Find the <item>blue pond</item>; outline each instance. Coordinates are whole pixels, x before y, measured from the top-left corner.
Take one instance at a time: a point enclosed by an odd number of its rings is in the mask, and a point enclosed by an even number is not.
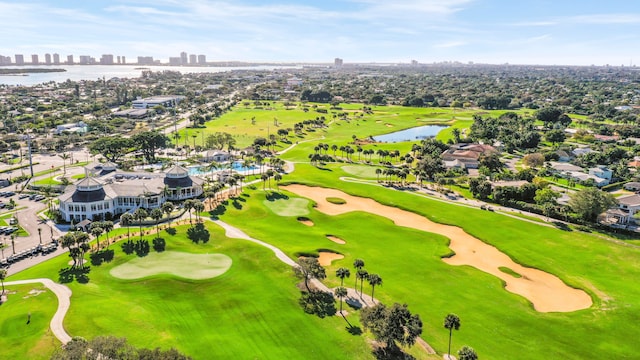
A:
[[[373,139],[378,142],[394,142],[411,141],[420,140],[436,136],[440,131],[448,127],[449,126],[435,125],[425,125],[391,133],[377,136],[374,136]]]
[[[204,175],[209,174],[212,172],[205,166],[192,166],[188,167],[189,175]],[[236,171],[249,171],[256,170],[259,168],[254,166],[246,167],[243,166],[243,163],[238,161],[232,164],[232,169]],[[219,169],[212,171],[218,171],[228,169],[228,165],[223,164]]]

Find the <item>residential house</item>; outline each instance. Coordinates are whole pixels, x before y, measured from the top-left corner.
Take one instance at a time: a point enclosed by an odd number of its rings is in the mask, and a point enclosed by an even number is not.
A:
[[[453,145],[442,153],[442,159],[445,165],[449,164],[453,165],[457,165],[460,163],[464,164],[464,169],[477,169],[479,166],[479,160],[482,155],[490,154],[499,152],[492,146],[484,144],[468,144],[462,143]],[[451,163],[455,160],[458,160],[458,163]]]
[[[640,182],[629,182],[625,184],[624,183],[623,187],[625,190],[632,191],[640,191]]]
[[[618,208],[609,210],[605,213],[606,221],[610,223],[617,224],[628,224],[633,221],[634,214],[640,211],[640,195],[636,194],[625,196],[617,198],[618,204]]]
[[[596,176],[600,178],[609,180],[610,181],[612,180],[613,172],[605,166],[603,165],[598,165],[595,167],[591,168],[588,170],[588,174]]]

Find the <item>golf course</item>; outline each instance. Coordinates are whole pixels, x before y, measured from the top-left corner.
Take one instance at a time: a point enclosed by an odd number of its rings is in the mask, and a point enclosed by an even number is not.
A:
[[[278,183],[258,179],[231,198],[220,202],[213,210],[200,213],[210,241],[195,243],[188,238],[189,225],[167,225],[176,232],[163,230],[159,234],[166,242],[165,250],[142,255],[124,253],[120,242],[111,245],[113,260],[89,267],[88,281],[64,283],[73,293],[63,327],[70,335],[91,338],[101,335],[124,337],[136,347],[174,348],[196,359],[375,359],[372,349],[373,336],[360,325],[360,309],[345,305],[348,315],[316,316],[305,313],[298,302],[302,288],[292,269],[274,250],[255,242],[225,236],[225,230],[211,220],[222,221],[275,248],[292,260],[311,256],[318,257],[328,276],[322,282],[331,290],[341,285],[336,269],[351,268],[351,277],[344,279],[344,287],[355,288],[354,259],[364,259],[366,271],[380,275],[384,282],[375,288],[375,300],[387,304],[407,304],[412,313],[419,314],[424,326],[421,338],[437,352],[432,355],[419,344],[402,349],[417,359],[440,359],[447,350],[450,332],[443,327],[444,316],[453,312],[461,318],[461,328],[453,333],[452,350],[471,345],[482,359],[637,359],[639,329],[636,325],[640,303],[640,289],[633,280],[640,277],[640,247],[605,234],[558,228],[543,221],[529,221],[428,195],[420,188],[386,186],[377,180],[380,164],[357,164],[360,153],[353,155],[352,161],[311,164],[309,157],[320,142],[338,147],[360,139],[426,124],[440,124],[450,126],[436,136],[447,141],[454,127],[466,131],[475,113],[465,109],[418,108],[373,106],[370,112],[361,112],[362,104],[344,104],[341,111],[350,114],[345,120],[326,114],[326,125],[300,134],[290,133],[272,146],[294,168]],[[60,345],[47,327],[56,307],[55,295],[39,284],[7,286],[10,295],[0,311],[0,345],[6,358],[48,359]],[[244,103],[200,129],[182,129],[181,138],[196,141],[216,132],[228,132],[236,138],[238,147],[250,146],[254,138],[317,116],[315,109],[330,106],[320,104],[306,110],[276,102],[258,109]],[[61,279],[60,270],[69,267],[69,257],[65,254],[8,277],[7,281],[41,278]],[[412,142],[386,143],[362,142],[363,149],[411,151]],[[365,281],[362,292],[371,296],[373,288]],[[157,236],[149,230],[143,238],[150,242]],[[135,225],[130,238],[139,239]],[[126,232],[121,229],[117,233],[126,240]],[[24,325],[29,313],[31,324]]]

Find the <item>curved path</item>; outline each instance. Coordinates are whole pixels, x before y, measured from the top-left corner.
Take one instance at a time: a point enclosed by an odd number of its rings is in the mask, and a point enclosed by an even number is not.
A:
[[[55,294],[58,300],[58,307],[50,323],[50,327],[55,337],[63,343],[61,344],[66,344],[71,341],[71,336],[64,330],[63,321],[65,316],[70,306],[70,298],[72,294],[71,290],[67,286],[56,283],[52,280],[47,278],[37,278],[39,279],[21,280],[5,282],[5,286],[18,285],[37,283],[41,283]]]

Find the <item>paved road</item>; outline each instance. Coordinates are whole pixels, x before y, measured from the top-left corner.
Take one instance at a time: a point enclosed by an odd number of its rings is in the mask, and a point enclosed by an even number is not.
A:
[[[38,278],[40,279],[22,280],[5,282],[5,286],[19,285],[23,284],[40,283],[52,291],[56,296],[58,300],[58,307],[50,323],[50,327],[55,337],[60,340],[62,344],[66,344],[71,340],[71,336],[64,330],[63,321],[65,316],[70,306],[70,298],[72,294],[71,290],[67,286],[56,283],[50,279],[44,278]]]

